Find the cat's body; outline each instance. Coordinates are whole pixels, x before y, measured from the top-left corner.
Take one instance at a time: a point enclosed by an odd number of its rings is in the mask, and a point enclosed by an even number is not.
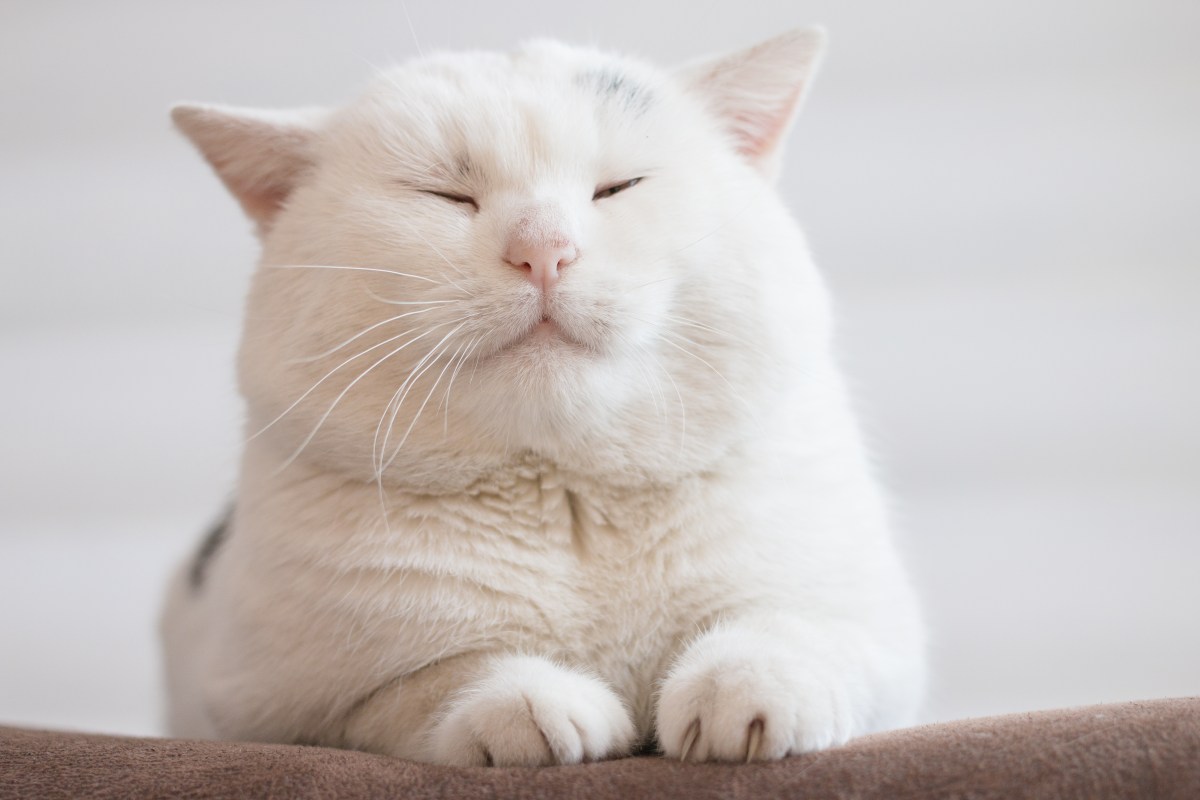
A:
[[[450,763],[560,763],[619,755],[655,737],[665,753],[692,758],[774,758],[912,720],[922,681],[921,629],[829,350],[827,300],[802,238],[767,179],[820,47],[820,35],[803,31],[672,76],[594,53],[542,43],[515,55],[448,57],[400,68],[343,112],[269,117],[186,106],[175,114],[261,228],[265,252],[250,297],[239,367],[250,432],[233,515],[201,565],[187,565],[173,585],[165,619],[171,730],[180,735],[315,742]]]

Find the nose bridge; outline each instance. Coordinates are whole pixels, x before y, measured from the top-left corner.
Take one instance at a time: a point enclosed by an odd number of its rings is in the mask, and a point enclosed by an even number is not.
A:
[[[510,237],[515,242],[529,248],[551,248],[562,247],[569,243],[571,239],[564,210],[557,204],[551,201],[542,201],[525,205],[518,212]]]
[[[561,270],[574,262],[578,256],[578,245],[568,215],[562,205],[551,200],[543,200],[526,204],[515,210],[505,243],[504,261],[525,272],[528,279],[542,291],[549,292],[559,280]]]

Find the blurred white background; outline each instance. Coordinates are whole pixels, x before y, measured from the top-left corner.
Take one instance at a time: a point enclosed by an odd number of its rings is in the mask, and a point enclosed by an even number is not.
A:
[[[746,45],[807,21],[829,25],[833,48],[790,145],[782,190],[799,214],[841,303],[841,345],[883,473],[895,491],[897,514],[933,629],[930,720],[1096,702],[1200,693],[1200,36],[1200,5],[1193,0],[844,2],[619,0],[590,4],[527,0],[493,3],[389,2],[61,2],[6,0],[0,10],[0,473],[0,722],[136,733],[158,731],[157,604],[169,566],[189,551],[232,487],[241,416],[231,374],[240,303],[256,253],[250,227],[196,154],[166,123],[169,103],[184,99],[267,106],[338,103],[363,85],[372,67],[434,49],[505,48],[536,34],[601,45],[669,63]]]

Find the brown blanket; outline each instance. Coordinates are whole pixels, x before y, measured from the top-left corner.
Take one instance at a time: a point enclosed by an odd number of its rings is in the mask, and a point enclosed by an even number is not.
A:
[[[1173,798],[1200,799],[1200,697],[1111,705],[960,721],[869,736],[829,751],[754,765],[686,764],[650,757],[554,768],[452,768],[412,763],[364,753],[301,746],[131,738],[0,728],[0,798],[224,798],[245,797],[268,798],[586,798],[593,800],[648,798],[1025,798]]]

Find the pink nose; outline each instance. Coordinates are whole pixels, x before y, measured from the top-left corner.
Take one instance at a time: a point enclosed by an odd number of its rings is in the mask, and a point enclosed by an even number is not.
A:
[[[549,292],[558,280],[560,271],[574,262],[578,256],[578,251],[573,242],[564,238],[536,241],[531,237],[517,235],[510,241],[504,256],[505,261],[518,269],[525,271],[529,280],[543,292]]]

